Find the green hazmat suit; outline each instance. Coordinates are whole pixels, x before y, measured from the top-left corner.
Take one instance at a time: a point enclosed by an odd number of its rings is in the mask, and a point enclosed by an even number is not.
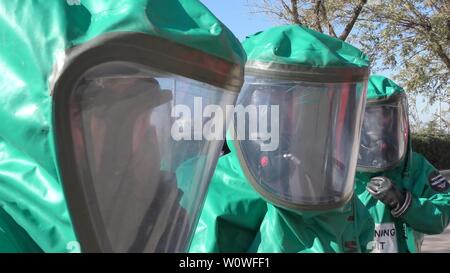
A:
[[[72,194],[71,189],[64,193],[68,170],[76,168],[62,161],[62,149],[56,144],[66,130],[60,129],[58,136],[55,132],[63,119],[59,114],[65,111],[64,106],[55,105],[55,97],[62,96],[64,86],[61,82],[62,77],[72,81],[71,76],[80,72],[75,70],[64,74],[66,67],[76,67],[82,58],[88,62],[101,57],[104,52],[99,51],[86,57],[83,52],[88,49],[106,49],[110,57],[120,59],[124,56],[136,62],[147,58],[138,54],[140,49],[166,51],[168,55],[158,59],[160,70],[169,72],[214,86],[219,94],[224,90],[231,90],[222,103],[233,104],[243,80],[243,67],[246,57],[240,43],[228,29],[199,1],[185,0],[125,0],[111,1],[107,0],[53,1],[42,0],[30,1],[13,0],[0,2],[0,122],[0,252],[79,252],[78,239],[74,232],[73,215],[78,206],[67,206],[67,193]],[[192,166],[208,166],[215,161],[211,156]],[[201,203],[205,190],[200,188],[195,196]],[[174,47],[179,49],[179,59],[170,55]],[[192,191],[186,181],[180,181],[183,188]],[[208,88],[203,85],[194,90],[199,93]],[[161,67],[176,61],[181,62],[171,67]],[[188,64],[182,60],[183,56],[192,59]],[[206,73],[198,73],[203,67],[208,68]],[[129,51],[116,50],[122,46]],[[146,84],[155,84],[147,79]],[[195,211],[195,206],[186,209]],[[201,180],[208,180],[206,174]],[[186,194],[182,202],[186,204]],[[152,43],[146,41],[152,37]]]
[[[230,147],[231,153],[220,157],[210,185],[202,213],[190,248],[190,252],[250,253],[260,252],[265,253],[297,253],[348,252],[366,252],[365,246],[373,239],[373,222],[362,203],[355,197],[342,208],[327,212],[307,212],[297,213],[273,205],[264,200],[250,185],[241,168],[234,149]]]
[[[36,253],[42,252],[38,245],[33,241],[24,229],[20,226],[2,209],[0,209],[0,253],[13,253],[26,251]]]
[[[358,169],[355,178],[355,191],[359,198],[364,204],[375,221],[376,228],[373,246],[374,252],[419,252],[423,239],[423,234],[439,234],[446,228],[450,220],[450,195],[445,188],[441,189],[432,186],[433,178],[438,176],[437,170],[420,154],[413,152],[409,135],[407,141],[406,153],[402,159],[392,167],[382,171],[370,171]],[[396,186],[405,191],[409,191],[412,196],[411,204],[404,214],[398,218],[393,217],[390,208],[380,201],[374,198],[366,189],[367,184],[371,178],[378,176],[384,176],[389,178]],[[368,102],[392,98],[400,94],[404,94],[404,90],[393,81],[383,76],[373,75],[369,80],[367,98]],[[449,182],[442,180],[443,185]]]
[[[238,150],[243,140],[232,140],[232,132],[226,140],[231,153],[220,157],[211,182],[201,216],[189,252],[354,252],[367,252],[366,246],[373,238],[373,221],[364,206],[354,194],[345,201],[322,209],[315,205],[305,210],[294,208],[296,204],[286,202],[286,207],[276,201],[270,194],[258,188],[258,182],[251,182],[252,168],[249,162],[252,158],[243,158],[244,152]],[[280,103],[280,116],[288,111],[290,104],[284,107],[283,102],[295,100],[290,95],[297,83],[300,91],[312,87],[304,82],[319,82],[318,77],[325,81],[339,81],[353,73],[343,75],[339,69],[352,68],[361,68],[366,80],[369,63],[366,56],[355,48],[339,40],[297,25],[276,27],[247,38],[243,43],[248,57],[246,68],[246,81],[238,99],[238,104],[246,99],[246,88],[251,88],[253,78],[256,86],[264,92],[258,85],[266,79],[273,80],[282,79],[268,87],[270,96],[275,96],[279,93],[288,94],[286,100],[280,98],[277,103],[263,100],[259,105]],[[319,101],[327,101],[327,106],[333,104],[328,100],[333,94],[318,98],[314,96],[327,92],[321,89],[312,89],[311,93],[301,93],[307,100],[296,98],[302,105],[298,110],[308,111],[310,104]],[[302,132],[308,135],[318,123],[311,119],[318,115],[324,121],[323,115],[311,113],[307,116],[287,116],[287,122],[297,121],[302,119],[311,124],[304,125]],[[320,146],[324,146],[321,140],[324,132],[316,129],[317,143],[305,140],[312,148],[313,152],[326,154]],[[261,156],[261,165],[266,166],[270,163],[270,156]],[[344,111],[334,110],[342,114],[335,118],[340,125],[344,118]],[[334,173],[342,166],[335,157]],[[282,86],[291,80],[296,83],[286,89]],[[363,80],[355,89],[360,90],[365,89]],[[302,136],[297,136],[292,142],[298,143]],[[353,94],[345,98],[363,98]],[[311,153],[311,162],[318,157]],[[281,177],[284,171],[273,172]],[[310,150],[306,149],[303,156],[307,157]],[[362,117],[362,105],[359,111],[357,115]],[[354,149],[353,143],[346,151]],[[356,163],[356,157],[348,159]],[[343,88],[342,93],[347,94],[347,89]],[[295,128],[291,125],[282,128]],[[353,138],[347,135],[351,143]],[[284,145],[281,137],[280,146]],[[296,155],[303,160],[300,153]],[[307,159],[304,164],[309,164]],[[318,160],[319,165],[324,165]]]

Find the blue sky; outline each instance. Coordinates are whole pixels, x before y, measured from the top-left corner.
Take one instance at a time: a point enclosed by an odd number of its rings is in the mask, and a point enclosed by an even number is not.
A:
[[[237,38],[241,41],[247,36],[275,25],[277,23],[263,14],[252,14],[251,9],[247,4],[247,0],[200,0],[206,6],[234,33]]]
[[[271,27],[280,23],[264,14],[258,13],[252,13],[252,8],[247,4],[248,0],[199,0],[209,9],[234,33],[237,38],[241,41],[247,36]],[[419,97],[416,103],[419,110],[424,112],[420,114],[422,121],[428,121],[431,117],[431,113],[437,111],[437,105],[431,106],[427,103],[423,101],[424,97]],[[390,77],[392,75],[392,71],[382,71],[380,74]],[[446,109],[450,106],[445,104],[444,107]]]

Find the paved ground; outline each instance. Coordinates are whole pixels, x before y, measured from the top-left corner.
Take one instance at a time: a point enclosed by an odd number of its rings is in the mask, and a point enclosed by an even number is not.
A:
[[[422,252],[427,253],[450,253],[450,228],[446,228],[448,229],[443,233],[438,235],[431,235],[425,236],[425,238],[422,247]]]
[[[427,253],[450,253],[450,227],[443,233],[438,235],[434,235],[426,236],[425,237],[422,247],[422,252]],[[442,171],[441,173],[449,179],[450,179],[450,171]]]

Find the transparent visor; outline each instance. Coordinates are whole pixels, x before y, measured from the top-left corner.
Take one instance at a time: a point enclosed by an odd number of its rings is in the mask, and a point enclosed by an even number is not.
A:
[[[249,113],[245,118],[247,126],[245,132],[247,138],[235,142],[241,162],[248,177],[256,189],[271,202],[284,207],[296,209],[329,209],[339,207],[347,202],[353,192],[353,178],[356,166],[361,120],[365,96],[365,86],[363,82],[339,83],[284,82],[270,81],[259,82],[251,78],[247,78],[237,104],[250,109],[251,105],[258,106],[257,115],[253,119]],[[235,116],[235,130],[239,131],[239,117]],[[258,124],[256,129],[253,125]]]
[[[401,161],[406,153],[408,141],[408,119],[406,99],[403,96],[396,100],[384,103],[367,104],[364,116],[358,159],[358,169],[369,171],[382,171],[393,167]]]
[[[90,217],[103,252],[182,252],[186,251],[204,199],[206,190],[223,143],[224,133],[218,128],[216,132],[219,136],[211,140],[206,140],[203,133],[212,115],[203,118],[202,108],[213,105],[219,110],[225,109],[225,105],[234,104],[237,94],[191,80],[130,63],[118,62],[110,62],[91,69],[80,79],[71,99],[71,127],[75,145],[74,149],[83,190],[88,203]],[[220,122],[227,117],[221,115]]]

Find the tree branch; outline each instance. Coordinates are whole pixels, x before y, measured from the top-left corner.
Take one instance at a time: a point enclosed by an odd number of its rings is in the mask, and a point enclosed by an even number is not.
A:
[[[302,25],[298,11],[298,4],[297,0],[291,0],[291,7],[292,5],[291,13],[293,17],[293,20],[296,24],[301,25]],[[284,7],[289,9],[284,1],[282,0],[283,4],[287,7]]]
[[[290,14],[292,14],[292,10],[290,8],[286,3],[284,0],[280,0],[282,5],[285,10],[288,10],[286,11]]]
[[[322,1],[323,0],[316,0],[315,4],[314,11],[316,17],[315,18],[315,22],[316,28],[319,32],[323,33],[323,31],[321,27],[320,12],[320,8]]]
[[[267,0],[263,0],[262,2],[264,3],[260,4],[255,3],[251,6],[255,9],[252,11],[250,11],[250,13],[255,14],[260,14],[260,13],[275,17],[275,18],[284,20],[288,22],[292,22],[291,13],[290,14],[290,9],[287,10],[283,7],[277,7],[273,5]]]
[[[328,30],[330,35],[334,37],[338,37],[337,36],[331,23],[328,18],[326,9],[322,0],[320,6],[322,13],[323,17],[325,21],[327,24]]]
[[[447,29],[448,33],[447,38],[447,40],[450,44],[450,17],[448,20],[447,18],[446,26],[447,24]]]
[[[422,24],[428,25],[429,23],[429,18],[423,14],[418,10],[417,9],[415,5],[409,1],[408,0],[404,0],[405,2],[405,6],[418,18],[424,23]]]
[[[440,44],[436,42],[434,42],[435,44],[435,51],[436,53],[442,61],[447,67],[447,68],[450,72],[450,58],[449,58]]]
[[[338,38],[344,41],[345,41],[353,28],[364,6],[367,2],[367,0],[360,0],[359,4],[354,8],[352,17],[346,26],[344,30],[340,36]]]

